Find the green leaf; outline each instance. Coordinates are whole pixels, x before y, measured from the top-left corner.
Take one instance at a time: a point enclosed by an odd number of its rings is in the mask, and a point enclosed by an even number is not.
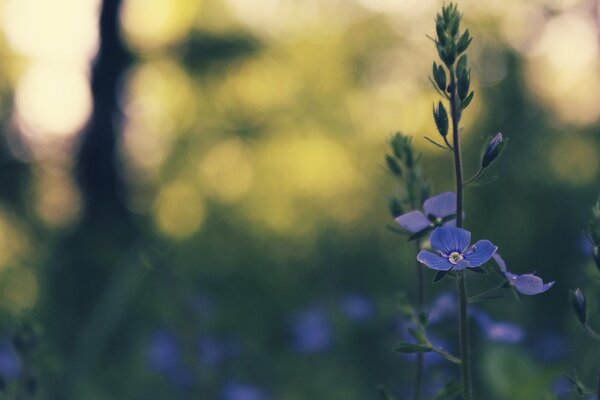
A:
[[[469,271],[476,273],[483,274],[487,274],[487,271],[484,269],[480,267],[471,267],[473,268],[468,268]]]
[[[437,395],[433,400],[457,400],[461,397],[462,393],[462,388],[460,380],[453,380],[448,382]]]
[[[402,353],[424,353],[433,351],[432,347],[428,345],[408,343],[409,342],[400,342],[394,349],[394,351]]]
[[[433,283],[436,283],[444,279],[451,271],[449,270],[447,271],[438,271],[434,277]]]

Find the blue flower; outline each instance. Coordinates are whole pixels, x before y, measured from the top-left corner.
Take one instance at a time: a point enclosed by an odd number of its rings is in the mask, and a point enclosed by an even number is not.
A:
[[[21,372],[21,364],[17,354],[10,342],[8,340],[0,342],[0,376],[7,379],[14,379],[18,377]]]
[[[519,292],[526,295],[536,295],[545,292],[553,286],[555,281],[544,284],[543,280],[534,274],[528,274],[516,275],[507,270],[506,264],[499,254],[492,256],[509,283]]]
[[[481,167],[485,169],[486,168],[493,163],[502,152],[507,144],[508,139],[504,139],[502,133],[497,133],[489,142],[485,151],[482,157],[482,163]]]
[[[351,294],[346,296],[342,299],[340,303],[340,307],[345,316],[352,320],[357,321],[364,321],[368,319],[373,315],[374,311],[374,307],[372,302],[367,298],[361,295],[357,294]]]
[[[460,228],[444,226],[435,230],[431,237],[431,245],[438,253],[434,253],[423,250],[418,253],[417,260],[431,269],[443,271],[453,270],[463,270],[467,268],[473,268],[481,266],[491,258],[497,250],[497,247],[487,240],[481,240],[470,246],[471,234],[469,231]]]
[[[521,342],[525,336],[525,332],[521,326],[508,322],[497,322],[492,320],[489,315],[475,308],[471,308],[470,312],[473,317],[488,340],[500,343],[507,343],[511,344]]]
[[[180,349],[179,344],[175,336],[172,332],[164,330],[157,330],[152,335],[147,345],[146,352],[147,361],[151,369],[157,372],[163,373],[167,373],[171,372],[177,368],[180,362]]]
[[[396,218],[396,222],[404,229],[411,233],[417,233],[427,229],[431,229],[445,224],[451,226],[455,224],[453,217],[456,211],[456,194],[453,192],[446,192],[427,199],[423,204],[423,212],[415,210],[404,214]]]
[[[231,382],[226,385],[223,391],[222,400],[264,400],[268,398],[262,391],[255,387],[250,385],[237,382]]]
[[[301,353],[314,353],[325,350],[331,345],[332,339],[332,328],[327,313],[322,309],[318,307],[314,307],[299,312],[293,317],[291,326],[293,343],[294,350]]]

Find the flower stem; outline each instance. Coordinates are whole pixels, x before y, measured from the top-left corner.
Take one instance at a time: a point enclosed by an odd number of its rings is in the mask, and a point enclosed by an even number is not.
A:
[[[459,301],[459,343],[461,363],[461,371],[464,400],[472,400],[472,386],[470,356],[467,305],[466,278],[463,271],[457,271],[457,289]],[[452,124],[453,146],[456,186],[457,203],[456,212],[456,226],[461,228],[463,224],[463,170],[462,166],[459,127],[461,113],[457,91],[457,85],[454,67],[450,66],[451,87],[450,100],[450,105]]]
[[[424,353],[417,353],[416,368],[414,385],[413,396],[413,400],[421,400],[423,383],[424,361]],[[417,261],[416,266],[417,284],[416,307],[419,314],[424,311],[425,294],[423,266]],[[420,252],[421,240],[417,239],[415,242],[416,252]]]

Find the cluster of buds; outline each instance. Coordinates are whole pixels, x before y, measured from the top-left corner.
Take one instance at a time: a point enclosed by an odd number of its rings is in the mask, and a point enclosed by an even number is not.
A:
[[[589,223],[589,238],[592,244],[592,255],[597,267],[600,269],[600,198],[592,209],[592,218]]]
[[[418,162],[419,157],[415,152],[412,142],[412,138],[396,132],[392,137],[389,143],[391,150],[391,154],[386,154],[385,158],[387,167],[390,173],[402,181],[402,186],[404,192],[400,199],[396,197],[391,198],[389,204],[390,212],[394,217],[398,217],[404,213],[404,205],[407,203],[412,207],[423,199],[429,197],[429,185],[422,181],[420,169]]]
[[[469,105],[473,98],[474,92],[470,90],[471,73],[465,52],[473,39],[470,34],[468,29],[460,34],[460,24],[462,17],[455,4],[450,3],[444,6],[441,13],[436,16],[436,30],[437,38],[433,39],[439,56],[443,64],[433,63],[431,79],[436,89],[446,98],[452,101],[455,114],[459,114]],[[446,142],[448,132],[448,113],[441,102],[433,108],[434,119],[439,132]],[[454,119],[460,115],[452,115]]]

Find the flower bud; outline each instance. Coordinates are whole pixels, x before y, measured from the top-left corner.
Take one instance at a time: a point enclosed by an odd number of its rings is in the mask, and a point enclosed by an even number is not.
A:
[[[498,133],[489,141],[487,145],[484,153],[482,159],[481,168],[484,169],[486,168],[494,162],[506,147],[508,139],[504,139],[502,133]]]
[[[595,263],[598,269],[600,270],[600,250],[598,246],[594,246],[592,249],[592,255]]]
[[[587,303],[585,297],[579,288],[574,291],[570,292],[571,301],[574,311],[578,318],[581,323],[585,325],[587,321]]]
[[[470,87],[470,72],[465,69],[464,68],[458,76],[457,94],[461,100],[465,100],[469,93]]]
[[[435,62],[433,64],[433,77],[436,83],[436,84],[441,91],[445,91],[447,83],[445,70],[444,69],[440,64],[439,68]]]
[[[471,38],[470,35],[468,28],[461,36],[457,43],[457,51],[459,55],[465,51],[466,51],[472,40],[472,36]]]
[[[394,218],[398,217],[403,214],[404,214],[404,211],[402,206],[399,200],[395,198],[391,198],[389,202],[389,208],[390,212]]]
[[[400,177],[402,174],[402,169],[400,165],[396,159],[392,156],[388,154],[386,154],[386,161],[388,168],[393,175]]]
[[[434,117],[435,122],[438,130],[442,137],[446,137],[448,132],[449,124],[447,111],[441,101],[438,104],[437,109],[435,106],[433,111]]]

